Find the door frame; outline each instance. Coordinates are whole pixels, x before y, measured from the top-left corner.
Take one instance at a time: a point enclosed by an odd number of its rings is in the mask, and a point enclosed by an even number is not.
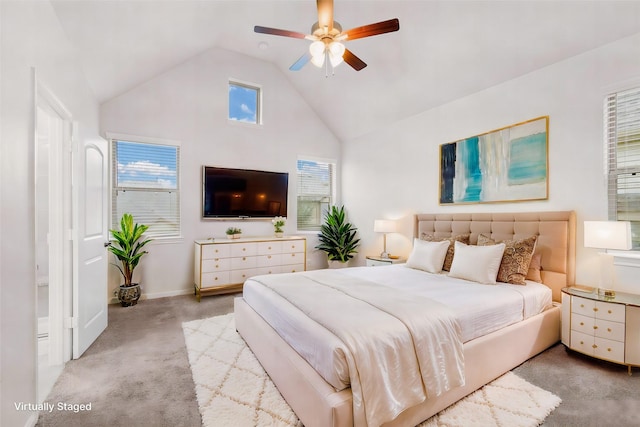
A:
[[[71,359],[72,335],[66,320],[71,317],[72,304],[73,244],[71,232],[72,220],[72,165],[73,115],[45,84],[38,80],[34,69],[34,80],[35,92],[34,101],[35,107],[34,130],[37,136],[39,110],[43,110],[49,115],[59,120],[61,130],[61,137],[56,139],[49,149],[49,195],[48,212],[50,216],[48,233],[49,253],[49,365],[63,365]],[[37,156],[37,140],[33,157]],[[38,172],[34,168],[34,175]]]

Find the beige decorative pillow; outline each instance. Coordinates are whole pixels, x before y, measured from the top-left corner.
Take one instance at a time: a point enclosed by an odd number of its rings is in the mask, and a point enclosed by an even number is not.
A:
[[[470,234],[464,234],[458,235],[451,237],[437,237],[432,234],[422,233],[421,240],[433,242],[449,241],[449,245],[442,269],[444,271],[450,271],[451,267],[454,257],[455,247],[454,242],[458,241],[467,245],[469,244],[470,238]]]
[[[532,257],[531,260],[526,278],[526,280],[536,281],[534,282],[542,283],[541,272],[542,268],[541,264],[541,260],[542,254],[538,252],[535,252]]]
[[[478,246],[484,246],[493,245],[497,243],[503,243],[506,245],[503,256],[497,276],[497,281],[511,284],[526,285],[525,280],[529,272],[529,268],[537,240],[537,236],[533,236],[525,239],[511,240],[507,240],[498,242],[483,234],[478,235]]]

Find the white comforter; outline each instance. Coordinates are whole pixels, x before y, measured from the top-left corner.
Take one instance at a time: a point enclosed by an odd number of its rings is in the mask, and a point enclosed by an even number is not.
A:
[[[378,426],[395,418],[405,409],[420,403],[430,396],[437,396],[450,389],[464,384],[464,365],[460,327],[452,310],[435,300],[331,270],[318,270],[302,273],[253,277],[252,281],[262,284],[285,299],[340,339],[342,344],[336,351],[345,352],[353,398],[355,426]]]

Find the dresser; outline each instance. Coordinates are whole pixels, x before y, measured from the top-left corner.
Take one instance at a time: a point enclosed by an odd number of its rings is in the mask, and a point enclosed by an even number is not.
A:
[[[201,296],[228,293],[241,291],[245,280],[253,276],[278,273],[306,271],[306,238],[297,236],[286,236],[281,238],[269,237],[250,237],[231,240],[221,239],[195,241],[194,274],[195,293],[199,301]]]
[[[596,289],[576,286],[562,289],[562,343],[571,349],[597,358],[621,364],[627,365],[630,375],[632,366],[640,366],[640,295],[618,292],[613,296],[600,295]]]

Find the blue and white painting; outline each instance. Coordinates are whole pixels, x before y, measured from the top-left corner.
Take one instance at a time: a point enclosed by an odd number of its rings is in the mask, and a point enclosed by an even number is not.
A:
[[[482,203],[548,199],[548,116],[546,116],[440,146],[440,204]]]

